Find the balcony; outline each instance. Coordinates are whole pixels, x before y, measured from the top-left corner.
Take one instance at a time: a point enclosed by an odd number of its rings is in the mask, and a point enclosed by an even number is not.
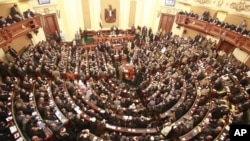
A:
[[[1,29],[0,30],[0,47],[3,47],[9,43],[13,40],[21,36],[26,35],[30,32],[35,30],[41,27],[41,15],[36,15],[35,17],[22,20],[22,21],[12,24],[9,26],[5,27]]]
[[[178,14],[176,20],[176,24],[189,28],[205,33],[221,39],[222,40],[223,40],[248,53],[249,55],[250,53],[250,37],[241,35],[241,34],[235,32],[228,29],[223,28],[208,22],[200,20],[190,17],[183,15]]]

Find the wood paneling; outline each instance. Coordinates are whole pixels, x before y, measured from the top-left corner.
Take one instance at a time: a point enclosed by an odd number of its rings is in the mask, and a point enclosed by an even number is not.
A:
[[[187,28],[184,28],[183,35],[184,38],[190,37],[193,38],[198,34],[200,34],[200,32],[199,31]]]
[[[247,61],[245,63],[249,68],[250,66],[250,57],[248,57]]]
[[[56,15],[55,13],[51,13],[53,14],[48,14],[43,16],[44,21],[44,25],[43,26],[44,32],[47,38],[48,35],[49,36],[54,36],[57,30],[58,33],[60,31]]]
[[[218,46],[217,50],[220,51],[225,51],[226,53],[227,54],[232,53],[234,51],[235,47],[234,45],[230,44],[230,43],[225,41],[221,41]]]

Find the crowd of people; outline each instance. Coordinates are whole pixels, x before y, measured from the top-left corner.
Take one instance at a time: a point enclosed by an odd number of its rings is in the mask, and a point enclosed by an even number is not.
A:
[[[109,140],[133,141],[164,140],[183,140],[187,139],[211,141],[220,138],[230,139],[227,128],[229,124],[246,124],[250,104],[249,97],[250,90],[249,85],[248,67],[234,58],[233,55],[227,55],[216,50],[217,43],[199,34],[194,38],[185,39],[171,33],[158,33],[156,38],[144,39],[153,34],[150,28],[143,27],[141,31],[139,28],[136,32],[139,36],[132,41],[119,41],[122,47],[119,53],[127,54],[127,62],[122,62],[114,58],[117,53],[112,43],[106,42],[86,48],[67,43],[60,44],[53,40],[40,42],[34,46],[30,45],[21,55],[15,55],[10,63],[1,62],[0,72],[1,76],[0,118],[1,122],[1,130],[6,140],[12,140],[13,136],[7,129],[14,124],[5,120],[11,112],[22,134],[33,141],[48,140],[72,141]],[[135,74],[132,80],[125,80],[124,71],[120,71],[121,67],[127,64],[132,64]],[[7,106],[10,99],[14,112]]]
[[[31,18],[35,16],[33,12],[29,9],[27,9],[27,10],[22,13],[24,14],[22,14],[19,12],[17,4],[15,4],[10,8],[10,12],[7,17],[1,16],[0,17],[0,29],[11,25],[12,24],[13,24],[27,18]]]

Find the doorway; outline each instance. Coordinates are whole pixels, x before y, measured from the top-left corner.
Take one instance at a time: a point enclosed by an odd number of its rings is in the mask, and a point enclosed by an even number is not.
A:
[[[43,15],[43,28],[45,35],[47,39],[53,39],[58,40],[56,39],[60,36],[59,35],[60,30],[57,18],[56,13],[53,13],[49,14]]]
[[[175,15],[166,14],[162,13],[161,16],[159,24],[158,30],[163,29],[161,30],[166,32],[164,33],[168,33],[171,32],[175,17]]]

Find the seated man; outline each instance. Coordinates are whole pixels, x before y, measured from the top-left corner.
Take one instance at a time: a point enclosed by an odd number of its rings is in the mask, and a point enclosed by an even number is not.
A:
[[[7,26],[7,22],[6,21],[1,15],[0,18],[0,28],[6,27]]]
[[[30,18],[34,17],[34,13],[29,9],[26,10],[28,11],[23,12],[24,18]]]
[[[12,57],[17,58],[18,56],[18,52],[17,54],[16,50],[9,46],[8,47],[8,52]]]
[[[16,4],[15,3],[13,7],[11,7],[10,11],[10,15],[13,17],[14,21],[18,22],[22,20],[23,19],[21,14],[19,13],[17,8],[18,8]]]
[[[12,16],[10,15],[9,14],[6,18],[6,20],[7,24],[11,25],[11,24],[15,23],[15,22]]]
[[[113,25],[110,30],[112,35],[118,35],[119,33],[119,29],[114,25]]]

